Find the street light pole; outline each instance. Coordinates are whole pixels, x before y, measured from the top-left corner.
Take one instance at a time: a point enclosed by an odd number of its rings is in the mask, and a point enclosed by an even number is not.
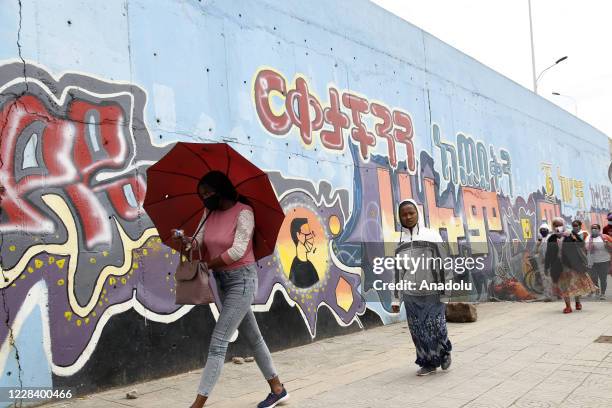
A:
[[[533,32],[532,15],[531,0],[528,0],[529,14],[530,37],[531,43],[532,68],[533,85],[534,93],[538,94],[537,85],[536,73],[535,60],[535,56],[534,39]]]
[[[558,96],[564,97],[569,99],[573,102],[574,106],[575,116],[578,116],[578,109],[577,100],[573,97],[567,95],[561,94],[557,92],[552,92],[553,95]]]
[[[561,62],[566,60],[568,57],[569,56],[564,56],[556,61],[551,65],[542,71],[538,76],[535,81],[536,87],[536,94],[537,92],[537,83],[546,71],[547,71]]]

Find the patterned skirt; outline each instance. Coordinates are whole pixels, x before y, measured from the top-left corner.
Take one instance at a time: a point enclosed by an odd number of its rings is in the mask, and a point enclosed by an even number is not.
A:
[[[439,367],[443,362],[445,357],[451,353],[452,346],[448,336],[445,314],[445,304],[440,301],[438,295],[430,296],[410,296],[404,295],[404,303],[406,311],[407,320],[412,339],[415,345],[417,357],[415,363],[422,367]]]
[[[597,288],[590,277],[587,273],[581,273],[566,267],[561,274],[555,289],[555,294],[564,298],[568,297],[585,296],[596,292]]]

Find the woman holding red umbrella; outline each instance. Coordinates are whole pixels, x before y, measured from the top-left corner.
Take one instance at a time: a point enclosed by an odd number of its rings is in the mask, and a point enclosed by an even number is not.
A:
[[[255,223],[253,210],[238,193],[226,175],[219,171],[210,171],[198,182],[198,192],[207,210],[202,220],[204,224],[194,238],[182,237],[184,244],[200,242],[208,267],[213,270],[222,302],[222,309],[212,334],[207,361],[203,371],[196,399],[191,408],[202,408],[219,377],[224,362],[228,344],[234,332],[238,329],[253,349],[255,360],[271,388],[271,392],[266,399],[259,404],[257,408],[270,408],[287,400],[289,396],[279,379],[268,348],[261,334],[251,307],[252,302],[257,291],[258,280],[252,241]]]
[[[238,330],[251,346],[256,361],[272,391],[265,400],[258,404],[258,408],[272,408],[290,397],[279,379],[268,348],[262,336],[251,308],[258,288],[258,276],[255,262],[272,254],[275,248],[277,237],[285,216],[267,174],[225,143],[202,144],[179,142],[160,160],[147,170],[147,189],[144,207],[165,244],[182,252],[187,246],[198,245],[202,253],[202,259],[213,272],[217,285],[221,309],[220,314],[212,334],[207,361],[202,374],[197,397],[191,408],[203,408],[220,375],[229,342],[234,332]],[[195,240],[184,235],[195,235]]]

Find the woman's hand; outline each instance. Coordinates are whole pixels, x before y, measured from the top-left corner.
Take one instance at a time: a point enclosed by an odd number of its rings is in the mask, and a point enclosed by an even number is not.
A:
[[[172,239],[177,242],[180,242],[185,250],[190,250],[191,248],[191,243],[193,240],[191,237],[185,236],[182,230],[174,229],[172,229]]]

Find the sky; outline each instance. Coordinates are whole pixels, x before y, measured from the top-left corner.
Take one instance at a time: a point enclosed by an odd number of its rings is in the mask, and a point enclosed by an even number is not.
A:
[[[533,21],[536,75],[562,57],[567,56],[566,60],[546,71],[538,82],[538,93],[572,114],[577,111],[577,116],[612,137],[612,55],[610,43],[612,36],[612,3],[608,0],[531,0]],[[528,0],[371,0],[379,5],[483,63],[528,89],[533,89]],[[564,96],[554,96],[551,92],[559,93]]]

